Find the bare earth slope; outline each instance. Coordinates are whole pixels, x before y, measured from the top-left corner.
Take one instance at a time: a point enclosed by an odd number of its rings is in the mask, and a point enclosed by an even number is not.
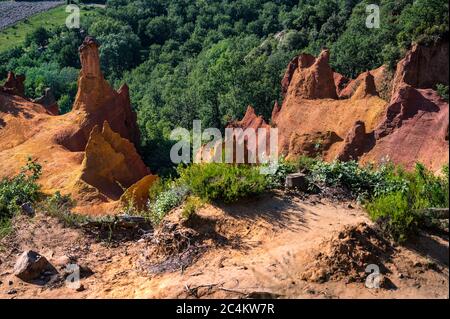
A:
[[[202,251],[191,265],[161,272],[161,267],[154,267],[151,252],[157,247],[155,236],[137,241],[122,242],[116,245],[97,242],[80,231],[64,228],[54,219],[39,214],[32,222],[24,217],[15,221],[15,233],[3,241],[6,249],[0,253],[0,298],[212,298],[221,297],[240,298],[254,296],[278,296],[282,298],[448,298],[448,237],[443,238],[424,234],[410,248],[389,246],[388,259],[374,259],[391,284],[387,289],[367,289],[363,281],[351,280],[349,275],[342,276],[325,267],[316,269],[329,273],[330,278],[324,280],[310,279],[306,274],[310,264],[320,259],[316,255],[336,257],[353,271],[358,271],[348,260],[353,261],[358,256],[373,255],[369,243],[358,245],[358,234],[368,228],[361,223],[369,223],[364,212],[345,203],[337,204],[321,198],[311,198],[307,200],[276,194],[234,205],[217,207],[207,206],[199,212],[200,219],[192,231],[198,231],[206,236],[197,248]],[[85,290],[78,292],[63,285],[45,286],[32,285],[20,281],[11,274],[15,259],[23,250],[32,248],[39,251],[55,265],[65,256],[81,265],[90,267],[94,274],[81,280]],[[177,224],[179,209],[167,217],[165,222]],[[329,251],[330,241],[339,247],[339,254],[334,250]],[[346,246],[349,241],[357,241],[353,246]],[[363,280],[367,276],[362,269]]]

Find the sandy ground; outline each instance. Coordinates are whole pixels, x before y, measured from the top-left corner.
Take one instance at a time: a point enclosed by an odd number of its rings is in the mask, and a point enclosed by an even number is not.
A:
[[[403,246],[394,246],[390,260],[380,265],[393,285],[388,289],[369,289],[361,282],[349,283],[345,280],[321,282],[302,281],[302,273],[321,245],[347,226],[370,222],[365,213],[353,203],[334,203],[328,200],[312,197],[306,199],[278,194],[274,194],[233,205],[206,206],[198,213],[203,221],[199,233],[207,229],[210,237],[201,242],[205,251],[191,264],[171,272],[150,273],[145,269],[151,262],[153,245],[151,238],[115,243],[101,241],[86,235],[79,229],[64,228],[56,219],[40,214],[31,219],[21,216],[14,221],[15,232],[3,240],[0,255],[0,298],[241,298],[251,296],[279,296],[283,298],[449,298],[449,282],[448,264],[449,254],[448,238],[422,233],[415,241]],[[63,283],[40,285],[25,283],[13,275],[12,270],[16,259],[24,249],[34,249],[46,257],[57,269],[61,269],[63,256],[69,257],[73,261],[92,270],[93,274],[81,280],[84,290],[79,292],[68,287]],[[180,211],[174,211],[171,217],[176,219]]]

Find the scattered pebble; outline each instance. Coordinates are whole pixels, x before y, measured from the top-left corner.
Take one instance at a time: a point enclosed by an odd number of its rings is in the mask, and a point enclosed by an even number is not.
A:
[[[7,294],[10,295],[17,294],[17,290],[13,289],[11,289],[7,291]]]
[[[85,290],[86,290],[86,289],[82,283],[76,290],[77,292],[81,292]]]

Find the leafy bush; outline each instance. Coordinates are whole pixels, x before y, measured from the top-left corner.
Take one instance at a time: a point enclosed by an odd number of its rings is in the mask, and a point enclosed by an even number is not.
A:
[[[189,196],[186,200],[182,211],[182,215],[183,219],[188,220],[201,208],[202,208],[204,204],[203,200],[196,196]]]
[[[361,166],[355,161],[344,162],[336,161],[329,163],[316,159],[300,158],[297,163],[297,167],[301,170],[306,171],[311,182],[318,184],[324,184],[328,186],[343,187],[350,191],[351,195],[363,203],[371,218],[379,223],[387,234],[397,241],[401,242],[405,240],[415,231],[422,221],[421,210],[433,207],[449,207],[449,172],[448,165],[443,168],[443,176],[436,176],[421,164],[416,164],[414,171],[407,171],[390,163],[375,167],[371,165]]]
[[[27,163],[21,170],[19,174],[11,178],[3,178],[0,182],[0,219],[13,217],[11,216],[20,211],[20,206],[28,202],[33,203],[39,198],[39,194],[40,186],[36,183],[41,174],[41,166],[36,162],[29,158]]]
[[[449,100],[449,86],[447,85],[442,84],[438,84],[436,87],[438,93],[444,100],[448,102]]]
[[[226,202],[234,202],[242,198],[262,193],[269,187],[269,183],[265,175],[261,174],[258,167],[245,165],[235,165],[219,163],[207,163],[203,164],[196,164],[183,168],[179,168],[180,181],[187,186],[194,194],[207,201],[216,200],[222,200]]]
[[[310,179],[316,183],[324,183],[331,186],[342,186],[349,190],[354,197],[363,200],[386,193],[390,193],[399,190],[404,190],[407,186],[404,180],[396,177],[396,171],[401,171],[392,165],[386,164],[381,166],[377,169],[370,165],[362,167],[355,161],[344,162],[336,161],[329,163],[321,161],[317,161],[310,166],[311,174]]]
[[[366,208],[371,218],[376,221],[383,228],[384,232],[395,239],[395,240],[400,242],[406,240],[408,236],[417,228],[419,216],[409,208],[408,201],[402,192],[394,192],[377,197],[367,204]]]
[[[296,169],[296,165],[290,161],[286,161],[283,157],[281,157],[278,162],[275,173],[273,174],[267,174],[266,176],[268,185],[267,187],[271,189],[273,189],[280,188],[284,186],[285,180],[287,175],[293,173]]]
[[[392,236],[394,240],[401,242],[406,240],[417,228],[421,223],[423,216],[420,214],[422,209],[433,207],[448,207],[449,199],[448,166],[443,169],[444,177],[435,176],[421,164],[416,164],[414,172],[406,172],[402,171],[394,177],[403,180],[407,186],[404,189],[391,192],[386,192],[372,198],[366,205],[366,209],[373,220],[379,221],[386,232]]]
[[[183,186],[174,186],[169,189],[158,194],[154,202],[149,201],[148,208],[148,216],[150,220],[153,225],[158,225],[169,211],[176,207],[180,205],[186,197],[188,193],[187,187]]]
[[[0,237],[4,236],[7,233],[11,226],[10,221],[14,214],[20,212],[22,205],[26,203],[34,203],[38,200],[40,193],[40,186],[36,183],[41,174],[41,166],[30,158],[29,158],[27,163],[21,170],[19,174],[11,178],[3,178],[0,182]]]
[[[153,202],[157,199],[158,195],[170,189],[172,185],[172,181],[169,179],[166,180],[162,179],[158,179],[158,180],[154,182],[151,186],[149,190],[149,202]]]

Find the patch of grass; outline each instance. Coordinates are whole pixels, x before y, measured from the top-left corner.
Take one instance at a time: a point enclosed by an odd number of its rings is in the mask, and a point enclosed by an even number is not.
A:
[[[50,30],[56,27],[65,25],[65,21],[68,15],[65,11],[66,5],[62,5],[44,12],[39,13],[2,30],[0,30],[0,52],[2,52],[20,45],[25,41],[26,35],[40,27],[43,27]],[[98,10],[104,10],[101,8],[90,8],[82,6],[80,8],[80,19],[89,15],[95,15]]]
[[[72,199],[70,195],[62,195],[59,191],[39,203],[39,209],[43,212],[48,215],[56,218],[62,222],[66,227],[78,227],[83,223],[87,221],[87,217],[79,214],[74,214],[71,210],[76,206],[76,202]]]
[[[179,168],[178,172],[180,176],[180,181],[189,187],[190,191],[195,195],[206,201],[219,200],[226,202],[234,202],[242,198],[262,193],[270,187],[270,182],[267,178],[267,176],[260,173],[259,167],[246,165],[236,165],[220,163],[205,163],[203,164],[194,164],[184,168]]]
[[[204,206],[205,202],[200,198],[196,196],[189,196],[186,200],[181,214],[182,218],[187,221],[191,219],[196,213],[196,212]]]

